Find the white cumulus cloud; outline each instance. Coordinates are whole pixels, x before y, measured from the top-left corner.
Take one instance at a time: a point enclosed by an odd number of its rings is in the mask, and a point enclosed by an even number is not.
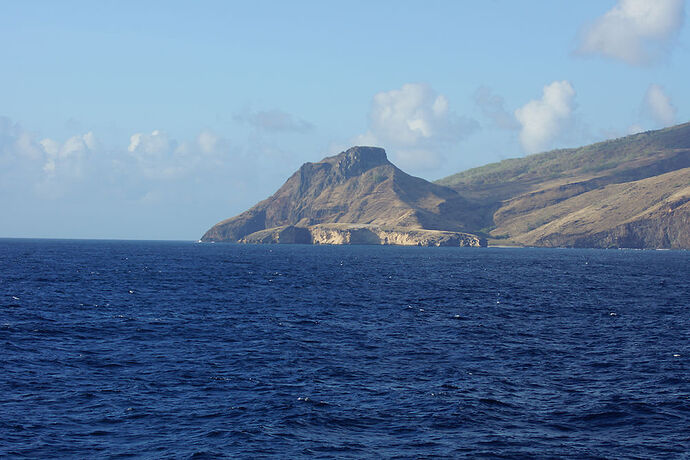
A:
[[[136,133],[131,136],[128,151],[140,170],[146,177],[153,178],[172,178],[180,175],[184,173],[184,169],[180,162],[177,154],[178,144],[176,140],[170,138],[166,132],[159,130],[155,130],[150,133]]]
[[[0,116],[0,212],[7,219],[0,219],[0,233],[8,236],[121,237],[143,238],[142,225],[150,225],[149,231],[162,232],[172,228],[175,239],[187,232],[186,238],[193,237],[220,218],[218,209],[237,209],[246,208],[270,192],[275,185],[267,176],[285,171],[254,145],[243,149],[213,131],[203,130],[190,137],[175,137],[162,130],[137,132],[117,139],[114,144],[103,146],[97,132],[72,131],[65,137],[39,135],[8,118]],[[175,236],[185,226],[189,227]]]
[[[681,29],[684,16],[684,0],[619,0],[615,6],[583,30],[578,52],[582,54],[595,54],[620,60],[633,65],[640,65],[648,63],[653,60],[668,47],[670,39]]]
[[[86,166],[91,160],[91,156],[97,153],[101,147],[95,135],[91,132],[81,135],[75,135],[62,142],[50,138],[46,138],[39,141],[36,135],[26,130],[6,117],[0,117],[0,165],[6,173],[12,170],[16,172],[21,170],[23,174],[31,173],[35,175],[38,180],[54,179],[58,176],[69,177],[80,177],[84,172]]]
[[[36,141],[35,136],[7,117],[0,116],[0,164],[6,164],[13,163],[22,158],[26,159],[41,160],[45,153],[41,145]]]
[[[536,99],[529,102],[515,111],[515,116],[521,126],[520,141],[524,150],[528,153],[532,153],[547,149],[562,131],[565,124],[570,120],[574,107],[575,91],[570,83],[565,81],[555,81],[544,87],[541,99]]]
[[[154,130],[150,134],[144,133],[139,133],[133,134],[130,138],[130,143],[128,148],[128,152],[139,155],[160,156],[173,150],[176,146],[176,142],[168,137],[167,133],[158,130]]]
[[[84,164],[91,160],[86,156],[96,153],[100,146],[93,132],[89,132],[83,135],[72,136],[63,143],[48,138],[41,140],[39,144],[42,146],[45,153],[45,161],[43,167],[43,171],[52,175],[60,172],[75,176],[79,176],[83,174]]]
[[[656,84],[649,85],[649,87],[645,95],[643,103],[645,112],[649,114],[656,123],[665,127],[674,124],[676,119],[677,109],[672,103],[668,95],[664,91],[662,87]]]
[[[443,94],[437,94],[429,85],[421,83],[408,83],[397,89],[376,94],[373,99],[369,117],[369,130],[354,141],[360,144],[377,145],[386,148],[401,166],[417,170],[432,169],[439,165],[444,150],[478,128],[478,123],[474,120],[456,115],[450,108],[448,99]]]
[[[130,157],[135,160],[139,170],[147,177],[157,179],[171,179],[191,174],[196,170],[204,165],[219,164],[221,155],[227,154],[230,148],[228,141],[209,131],[201,131],[197,137],[192,140],[179,142],[169,136],[165,131],[155,130],[150,133],[136,133],[131,136],[128,150]]]

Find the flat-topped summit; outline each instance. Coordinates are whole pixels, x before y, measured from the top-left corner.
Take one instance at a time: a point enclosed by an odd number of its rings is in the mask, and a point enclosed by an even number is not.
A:
[[[300,167],[275,194],[239,215],[216,224],[202,237],[202,241],[258,241],[249,235],[257,232],[285,227],[303,229],[321,224],[340,224],[336,231],[345,231],[346,227],[368,225],[378,229],[391,229],[442,230],[452,232],[462,232],[466,226],[456,211],[461,208],[462,198],[453,190],[406,174],[388,161],[385,150],[377,147],[356,146],[315,163],[308,162]],[[384,243],[390,241],[403,241],[389,238],[380,238]],[[461,238],[447,241],[468,241]],[[437,241],[426,237],[425,241]],[[413,239],[405,239],[407,245]]]
[[[388,160],[384,149],[377,147],[355,146],[335,156],[324,158],[320,163],[328,163],[332,165],[342,174],[349,177],[359,175],[372,168],[379,166],[391,164]]]

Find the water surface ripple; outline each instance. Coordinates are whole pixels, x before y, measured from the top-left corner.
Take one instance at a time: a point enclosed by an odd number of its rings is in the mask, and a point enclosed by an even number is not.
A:
[[[690,258],[689,252],[584,250],[214,245],[179,242],[0,240],[0,456],[42,458],[251,458],[255,457],[514,458],[688,458],[690,447]]]

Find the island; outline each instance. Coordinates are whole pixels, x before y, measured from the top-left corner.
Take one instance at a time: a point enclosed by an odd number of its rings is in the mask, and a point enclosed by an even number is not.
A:
[[[315,163],[306,163],[288,179],[276,193],[241,214],[217,223],[202,236],[201,242],[218,242],[290,244],[362,244],[483,247],[487,245],[553,247],[690,249],[690,122],[666,129],[641,133],[573,149],[564,149],[503,161],[472,169],[432,182],[405,173],[390,162],[383,148],[357,146]]]

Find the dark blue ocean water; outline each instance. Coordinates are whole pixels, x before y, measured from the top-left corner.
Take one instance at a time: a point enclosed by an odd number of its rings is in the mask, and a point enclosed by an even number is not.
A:
[[[42,458],[140,457],[148,458],[455,457],[688,458],[690,450],[690,252],[646,251],[226,245],[171,242],[0,240],[0,456]]]

